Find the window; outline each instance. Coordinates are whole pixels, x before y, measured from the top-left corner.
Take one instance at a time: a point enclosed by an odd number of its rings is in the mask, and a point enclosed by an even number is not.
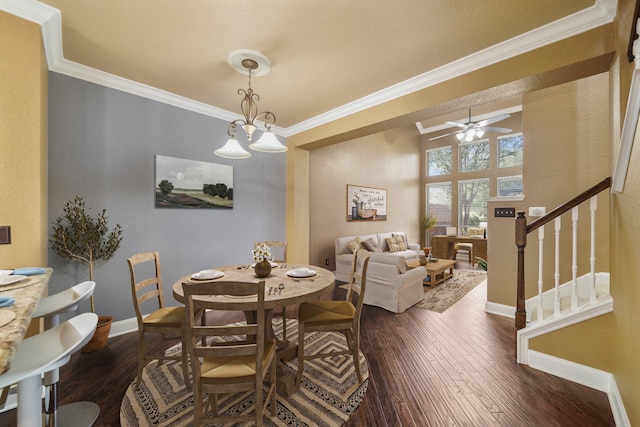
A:
[[[523,193],[523,183],[522,175],[516,176],[497,177],[497,197],[504,197],[522,195]]]
[[[426,158],[427,176],[435,176],[451,174],[452,170],[452,150],[451,146],[428,150],[426,152]]]
[[[466,143],[461,143],[459,147],[459,172],[469,172],[489,169],[489,154],[490,156],[489,139],[486,140],[482,140]]]
[[[451,225],[452,198],[452,185],[449,181],[448,183],[440,183],[428,184],[426,187],[426,212],[435,216],[437,219],[436,225],[431,229],[429,234],[426,239],[427,245],[430,245],[430,236],[433,235],[445,234],[446,227]]]
[[[489,178],[482,179],[458,181],[458,207],[459,215],[458,222],[461,236],[468,235],[468,227],[478,227],[482,221],[487,222],[487,202],[489,195]]]
[[[519,133],[506,136],[499,136],[497,140],[498,142],[498,167],[501,168],[522,166],[523,154],[523,140],[522,133]]]

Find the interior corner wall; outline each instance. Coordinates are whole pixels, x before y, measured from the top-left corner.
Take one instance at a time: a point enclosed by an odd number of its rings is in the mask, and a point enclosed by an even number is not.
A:
[[[156,251],[160,253],[165,298],[168,305],[176,305],[171,292],[172,285],[182,277],[204,269],[252,262],[251,251],[256,240],[285,240],[286,155],[252,152],[252,157],[244,160],[231,160],[214,156],[213,151],[227,140],[227,122],[56,73],[49,72],[49,224],[61,215],[65,202],[81,195],[94,215],[105,209],[111,226],[119,223],[123,228],[123,242],[114,257],[94,272],[97,287],[95,293],[96,311],[102,315],[112,315],[115,321],[134,317],[127,258],[139,252]],[[155,208],[155,154],[233,166],[234,205],[232,209],[201,209]],[[50,283],[51,292],[56,292],[89,278],[87,268],[49,251],[49,262],[54,271]]]
[[[47,185],[46,181],[47,173],[47,118],[46,114],[47,98],[47,66],[42,43],[40,26],[4,12],[0,12],[0,183],[0,226],[11,226],[11,244],[0,245],[0,268],[11,268],[47,265]]]
[[[524,154],[523,175],[525,200],[521,202],[509,202],[508,206],[528,214],[528,207],[543,206],[548,212],[593,186],[609,176],[609,72],[596,75],[523,95],[523,118]],[[531,349],[606,371],[612,371],[611,353],[606,349],[611,347],[611,316],[601,316],[584,324],[565,328],[532,340],[529,345]],[[516,280],[517,270],[515,238],[515,224],[512,219],[502,227],[495,227],[490,220],[490,274],[488,284],[488,301],[512,306],[516,304]],[[599,195],[596,217],[596,271],[609,271],[609,192],[605,191]],[[590,243],[590,215],[588,203],[579,208],[578,276],[589,273]],[[526,299],[537,294],[538,270],[538,231],[527,236],[525,268]],[[571,280],[571,212],[561,216],[562,227],[560,284]],[[554,227],[553,222],[545,227],[544,240],[545,248],[544,291],[554,287]],[[495,265],[496,260],[502,261],[499,265]]]
[[[490,211],[499,204],[505,207],[513,207],[528,214],[528,207],[543,206],[548,212],[609,176],[609,157],[608,72],[523,95],[522,125],[524,141],[523,172],[524,202],[492,202],[489,206]],[[517,250],[515,244],[515,220],[511,218],[492,218],[489,222],[489,255],[490,261],[487,299],[491,302],[511,306],[516,305]],[[609,200],[605,191],[598,201],[596,243],[597,271],[609,271]],[[525,274],[527,299],[537,294],[537,258],[537,232],[527,235]],[[562,253],[569,255],[569,263],[562,262],[561,284],[571,278],[570,240],[571,219],[564,214],[561,225],[570,239],[561,242]],[[579,240],[579,274],[589,271],[589,258],[588,243]],[[553,223],[545,227],[545,257],[553,257]],[[544,290],[553,286],[553,261],[545,271]],[[588,205],[580,209],[580,227],[590,227]],[[528,223],[536,218],[528,217]]]
[[[419,243],[420,181],[420,138],[416,126],[412,125],[367,136],[314,150],[310,152],[310,263],[335,271],[335,253],[334,244],[337,237],[381,232],[404,231],[410,242]],[[387,219],[380,221],[347,221],[347,206],[350,206],[346,197],[347,184],[387,189]],[[329,266],[325,265],[325,260],[329,258]]]

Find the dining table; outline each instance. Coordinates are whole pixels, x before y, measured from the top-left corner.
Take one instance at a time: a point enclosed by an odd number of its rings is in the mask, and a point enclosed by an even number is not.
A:
[[[318,298],[322,294],[332,291],[335,285],[335,276],[331,271],[316,266],[300,264],[283,264],[274,265],[268,277],[262,278],[257,277],[251,264],[230,265],[212,269],[222,273],[219,278],[204,280],[197,280],[193,274],[186,275],[175,282],[172,289],[174,298],[178,301],[184,303],[182,283],[193,283],[207,281],[227,281],[254,282],[265,281],[265,296],[266,322],[272,326],[266,328],[266,339],[276,341],[278,358],[278,366],[277,385],[279,393],[289,396],[296,391],[295,376],[285,367],[284,362],[293,359],[297,353],[297,343],[290,340],[280,340],[273,330],[272,313],[275,308],[293,305]],[[200,298],[207,302],[211,309],[238,311],[243,311],[248,321],[255,320],[255,311],[257,307],[257,299],[253,297],[215,296],[205,296]],[[296,277],[295,268],[306,267],[311,271],[303,277]]]

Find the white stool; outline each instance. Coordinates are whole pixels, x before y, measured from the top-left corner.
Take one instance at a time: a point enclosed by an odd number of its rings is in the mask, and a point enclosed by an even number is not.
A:
[[[41,392],[41,377],[43,373],[60,367],[68,362],[72,354],[88,342],[91,338],[96,328],[98,317],[93,313],[84,313],[39,334],[26,339],[19,345],[9,370],[0,376],[0,388],[6,387],[18,382],[18,399],[17,418],[19,427],[40,427],[42,423]]]
[[[45,401],[45,427],[68,426],[89,427],[94,423],[99,415],[100,410],[98,405],[92,402],[75,402],[58,408],[58,402],[57,391],[59,379],[59,369],[57,368],[44,373],[44,384],[46,388]],[[32,318],[44,318],[45,330],[58,326],[60,314],[75,311],[81,302],[88,299],[93,293],[96,285],[94,281],[85,281],[59,293],[40,299]]]

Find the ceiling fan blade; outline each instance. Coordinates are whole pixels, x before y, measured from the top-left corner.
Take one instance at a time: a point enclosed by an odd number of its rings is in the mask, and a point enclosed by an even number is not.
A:
[[[482,129],[485,133],[486,132],[507,133],[512,132],[512,129],[501,127],[489,127],[483,126]]]
[[[448,125],[463,128],[463,129],[465,128],[470,124],[466,123],[461,123],[457,122],[447,121],[448,122],[444,122]]]
[[[505,113],[494,117],[477,122],[477,125],[484,127],[484,126],[504,120],[510,117],[511,115],[507,113]]]
[[[437,136],[433,137],[428,139],[429,141],[441,138],[452,135],[459,133],[461,131],[454,131],[456,132],[452,132]]]

